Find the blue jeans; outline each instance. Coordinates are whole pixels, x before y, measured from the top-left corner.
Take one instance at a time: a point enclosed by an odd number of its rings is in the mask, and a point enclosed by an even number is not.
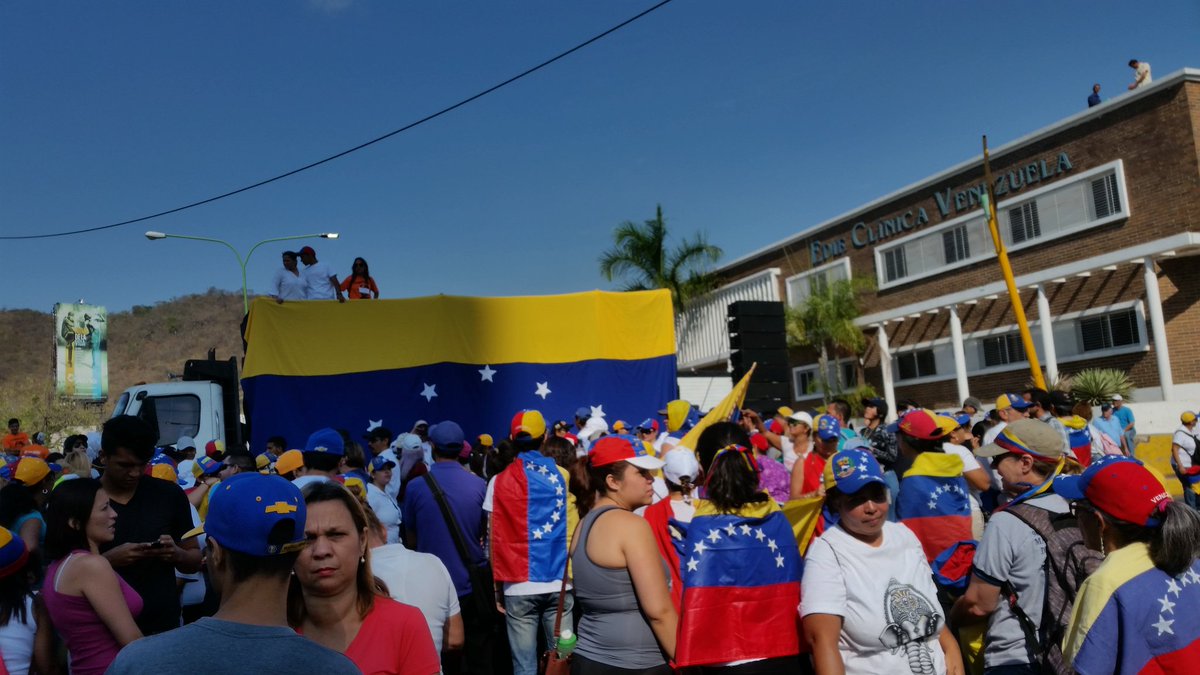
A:
[[[511,649],[514,675],[537,675],[538,665],[538,628],[540,624],[548,648],[554,645],[556,637],[552,634],[557,611],[558,593],[544,593],[531,595],[506,595],[504,599],[507,633]],[[573,630],[572,612],[573,608],[573,596],[569,591],[564,598],[562,626]]]

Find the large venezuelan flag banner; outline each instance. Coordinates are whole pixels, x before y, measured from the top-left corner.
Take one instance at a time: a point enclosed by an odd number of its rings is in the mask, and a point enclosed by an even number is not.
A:
[[[902,477],[896,504],[898,517],[919,539],[930,562],[936,559],[942,552],[961,541],[972,540],[970,505],[968,487],[962,475],[963,465],[960,457],[949,454],[926,452],[918,455]]]
[[[316,301],[278,303],[261,297],[253,302],[247,328],[248,347],[242,382],[253,451],[260,451],[269,436],[283,435],[292,447],[301,447],[310,433],[324,426],[347,429],[355,439],[377,424],[397,432],[408,431],[416,420],[458,422],[470,438],[481,433],[507,438],[509,420],[518,409],[539,409],[548,420],[571,419],[576,408],[587,405],[610,421],[645,419],[675,397],[677,387],[673,314],[669,293],[661,290],[628,293],[592,292],[554,296],[486,298],[443,296],[398,300],[334,302]]]

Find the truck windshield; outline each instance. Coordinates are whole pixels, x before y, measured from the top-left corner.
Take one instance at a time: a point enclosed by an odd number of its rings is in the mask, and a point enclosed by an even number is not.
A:
[[[130,393],[127,391],[122,393],[113,410],[112,417],[116,417],[124,414],[128,406],[130,398]]]
[[[144,420],[158,431],[158,445],[174,444],[182,435],[194,436],[199,430],[201,403],[199,397],[189,394],[165,396],[146,396],[136,416]]]

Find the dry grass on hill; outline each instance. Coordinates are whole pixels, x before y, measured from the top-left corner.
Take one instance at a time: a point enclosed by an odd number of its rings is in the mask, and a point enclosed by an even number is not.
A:
[[[184,361],[190,358],[203,358],[210,348],[215,348],[218,359],[243,354],[239,333],[242,314],[241,294],[214,289],[205,293],[178,298],[151,306],[136,305],[129,311],[109,315],[109,401],[101,407],[82,405],[56,400],[53,395],[54,377],[53,366],[54,328],[52,315],[30,310],[0,310],[0,395],[0,417],[19,417],[26,432],[45,431],[54,434],[67,427],[80,426],[94,427],[111,413],[112,402],[126,387],[139,382],[167,381],[169,374],[182,374]]]

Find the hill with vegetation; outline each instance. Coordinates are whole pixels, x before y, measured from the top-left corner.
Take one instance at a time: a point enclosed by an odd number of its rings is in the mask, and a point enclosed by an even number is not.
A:
[[[229,292],[213,288],[205,293],[177,298],[150,306],[136,305],[126,312],[110,313],[108,319],[109,401],[102,405],[82,404],[59,400],[54,395],[54,322],[51,314],[29,310],[0,310],[0,397],[0,417],[19,417],[26,432],[44,431],[56,438],[62,430],[74,427],[95,428],[112,413],[113,402],[124,389],[139,382],[167,381],[172,375],[181,375],[184,362],[190,358],[202,358],[214,347],[219,359],[243,354],[239,335],[243,301],[240,292]]]

